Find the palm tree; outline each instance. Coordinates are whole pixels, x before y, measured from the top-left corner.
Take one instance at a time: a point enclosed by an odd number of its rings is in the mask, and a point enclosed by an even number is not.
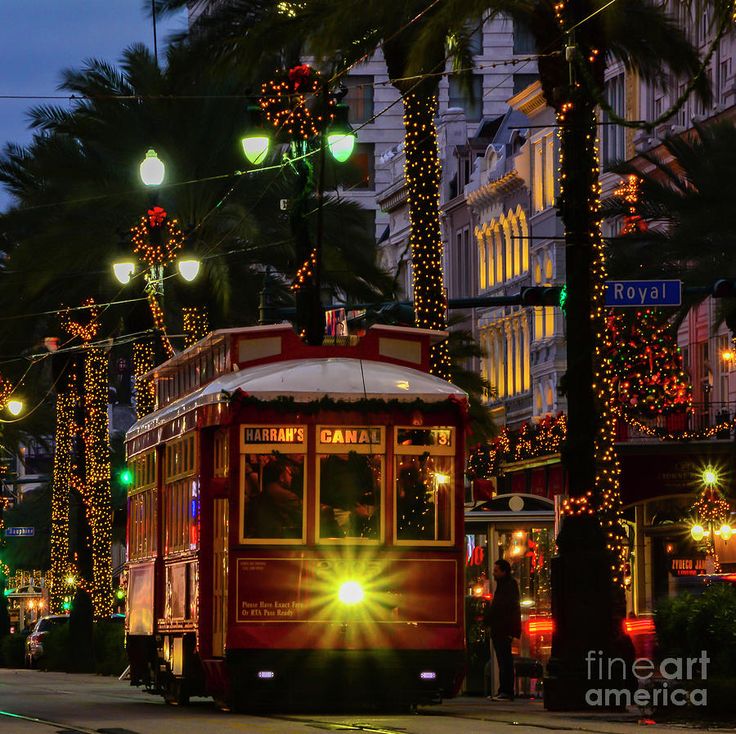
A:
[[[602,353],[604,328],[603,289],[606,269],[600,223],[599,164],[597,153],[597,107],[603,96],[605,68],[611,59],[621,61],[626,69],[653,83],[669,72],[692,80],[697,92],[706,101],[710,95],[703,64],[685,32],[661,5],[640,0],[557,0],[447,0],[418,42],[433,45],[436,29],[460,26],[470,18],[503,13],[529,30],[535,39],[541,85],[547,104],[555,110],[560,138],[559,211],[565,230],[567,294],[567,339],[568,435],[563,455],[573,502],[558,539],[559,556],[553,561],[555,628],[549,681],[545,688],[545,705],[555,708],[584,706],[586,682],[581,671],[586,650],[603,649],[608,654],[630,656],[621,632],[623,594],[593,579],[621,583],[623,545],[617,459],[615,454],[610,383]],[[725,31],[727,15],[718,14],[718,33]],[[592,616],[606,621],[594,629],[589,623]]]
[[[736,193],[733,171],[736,167],[736,127],[732,121],[698,126],[687,136],[665,138],[661,148],[640,154],[637,160],[616,169],[624,175],[635,175],[639,181],[637,214],[651,224],[646,230],[611,241],[609,248],[612,270],[617,277],[661,277],[681,279],[686,286],[701,287],[701,292],[688,291],[683,294],[682,317],[694,305],[706,299],[710,293],[709,287],[718,280],[736,274],[736,229],[731,217],[724,215],[732,208]],[[736,302],[732,299],[719,300],[719,318],[736,335]],[[603,213],[610,216],[627,214],[629,204],[621,198],[615,196],[604,203]]]
[[[442,251],[439,214],[440,170],[435,120],[438,82],[448,57],[446,49],[448,29],[428,24],[437,11],[437,1],[409,0],[399,4],[385,0],[369,3],[358,11],[353,3],[336,3],[332,0],[309,0],[297,3],[265,2],[258,0],[230,0],[213,8],[213,13],[199,22],[194,39],[230,70],[249,68],[255,63],[262,65],[265,59],[295,64],[300,54],[341,61],[338,76],[351,66],[381,49],[391,82],[401,95],[404,109],[405,148],[405,176],[408,192],[415,320],[417,326],[440,330],[446,327],[446,301],[442,272]],[[446,379],[450,377],[450,361],[447,343],[443,341],[432,348],[432,372]],[[186,4],[185,0],[158,0],[159,11],[169,12]],[[466,58],[467,44],[455,44],[456,53]],[[413,50],[422,37],[422,55],[416,56]],[[460,28],[455,39],[467,39],[466,28]],[[410,69],[420,78],[407,78]]]
[[[138,180],[137,167],[146,149],[153,146],[167,165],[167,179],[161,188],[159,203],[182,223],[188,245],[204,259],[203,277],[193,287],[171,278],[166,287],[166,312],[171,318],[185,304],[206,302],[215,326],[256,322],[259,292],[265,266],[283,275],[284,285],[298,266],[289,229],[279,210],[279,200],[288,196],[289,187],[282,170],[237,173],[244,163],[238,146],[246,120],[242,86],[230,78],[217,76],[185,45],[169,48],[165,68],[159,68],[148,49],[135,45],[124,52],[119,68],[98,60],[89,61],[83,69],[64,71],[60,88],[81,99],[69,109],[46,105],[31,110],[29,116],[36,133],[29,147],[7,145],[0,157],[0,180],[14,197],[15,203],[0,219],[0,229],[11,255],[7,271],[2,272],[4,313],[38,312],[76,304],[92,294],[101,302],[135,296],[119,289],[109,276],[111,262],[121,251],[130,252],[130,228],[152,204]],[[353,204],[328,199],[324,207],[325,286],[361,301],[390,297],[393,281],[376,264],[376,244],[365,233],[363,212]],[[26,323],[4,334],[7,340],[32,342],[40,335]],[[120,309],[104,313],[108,334],[120,317]],[[138,321],[135,304],[124,307],[132,321]],[[316,227],[316,216],[311,215],[309,224]]]

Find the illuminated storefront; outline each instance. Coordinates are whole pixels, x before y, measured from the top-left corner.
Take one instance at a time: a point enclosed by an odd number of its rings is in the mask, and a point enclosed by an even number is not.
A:
[[[489,693],[492,687],[489,680],[495,676],[495,663],[492,659],[487,631],[482,624],[483,606],[491,601],[493,591],[492,568],[495,561],[503,557],[511,564],[513,576],[519,584],[522,612],[522,637],[515,645],[518,684],[520,693],[532,695],[538,692],[541,678],[538,674],[549,659],[552,632],[549,558],[554,554],[555,523],[554,502],[548,498],[527,494],[503,494],[465,512],[466,549],[466,619],[468,650],[468,673],[465,686],[467,694]]]

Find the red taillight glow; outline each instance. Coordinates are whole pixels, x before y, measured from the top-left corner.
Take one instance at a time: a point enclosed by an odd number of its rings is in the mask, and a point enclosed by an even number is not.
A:
[[[554,630],[554,623],[551,618],[543,617],[530,617],[527,623],[529,635],[533,635],[552,634]]]
[[[624,629],[626,633],[630,635],[653,634],[655,631],[654,619],[650,618],[643,618],[639,619],[628,619],[624,620]]]

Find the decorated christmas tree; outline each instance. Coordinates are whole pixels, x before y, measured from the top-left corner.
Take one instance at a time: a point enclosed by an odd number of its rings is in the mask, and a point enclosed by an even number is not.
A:
[[[653,310],[648,309],[634,313],[614,311],[609,314],[606,344],[607,357],[610,362],[617,404],[626,415],[648,418],[684,411],[692,404],[692,389],[688,376],[683,369],[682,357],[670,324]]]

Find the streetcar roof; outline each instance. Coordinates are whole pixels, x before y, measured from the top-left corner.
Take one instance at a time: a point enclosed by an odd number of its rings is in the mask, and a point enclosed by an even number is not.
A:
[[[196,408],[227,402],[238,392],[263,401],[271,401],[287,397],[299,403],[315,402],[325,397],[335,400],[350,402],[371,399],[412,403],[417,400],[434,403],[452,399],[466,400],[467,395],[462,389],[435,376],[410,368],[389,363],[355,358],[332,358],[293,359],[292,360],[262,364],[219,376],[212,381],[139,420],[127,433],[128,440],[142,433],[156,428]]]

